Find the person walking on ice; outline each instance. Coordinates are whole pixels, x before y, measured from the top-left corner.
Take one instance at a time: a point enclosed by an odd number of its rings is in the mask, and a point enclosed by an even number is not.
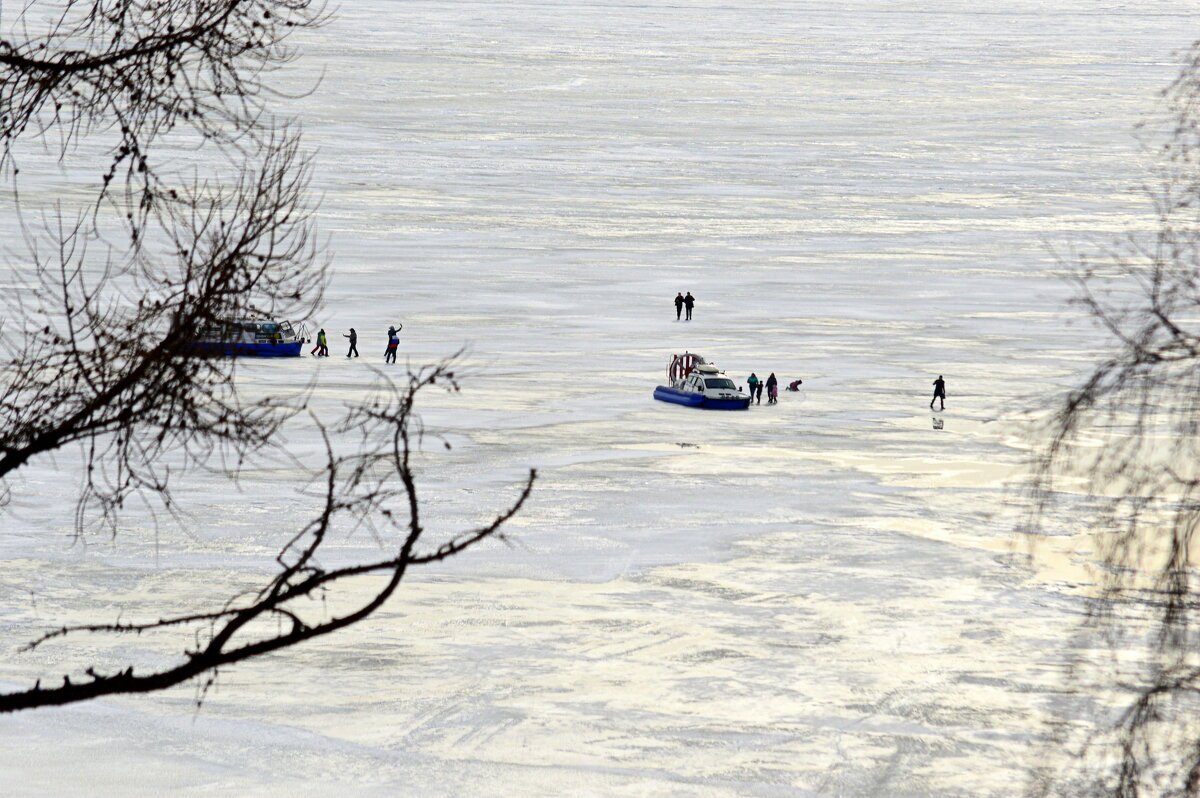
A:
[[[775,374],[772,372],[765,382],[768,395],[768,404],[773,404],[778,402],[778,381]]]
[[[328,357],[328,351],[326,335],[324,329],[320,329],[317,336],[316,345],[309,353],[319,357]]]
[[[346,356],[347,358],[354,357],[358,357],[359,355],[356,344],[357,344],[357,334],[354,328],[350,328],[349,334],[343,334],[343,337],[349,338],[349,348]]]
[[[686,320],[691,320],[695,299],[689,290],[684,298],[683,302],[686,309]]]
[[[933,383],[934,391],[933,398],[930,403],[930,407],[932,411],[934,401],[940,401],[940,410],[944,410],[944,402],[946,394],[945,382],[941,374]]]
[[[685,300],[681,292],[679,292],[674,300],[677,314],[677,321],[680,320]]]
[[[390,326],[388,332],[388,343],[385,352],[385,363],[395,363],[399,341],[398,336],[398,328],[395,326]],[[402,329],[402,323],[399,328]]]

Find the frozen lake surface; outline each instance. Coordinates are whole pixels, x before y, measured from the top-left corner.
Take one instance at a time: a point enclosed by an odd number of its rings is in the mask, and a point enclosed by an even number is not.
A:
[[[1038,754],[1059,698],[1081,608],[1069,560],[1027,560],[1012,528],[1029,409],[1045,408],[1089,359],[1097,335],[1065,305],[1060,252],[1152,221],[1139,187],[1149,175],[1132,131],[1176,72],[1174,53],[1192,38],[1193,3],[895,2],[492,3],[355,1],[301,42],[303,57],[284,79],[313,93],[280,106],[304,120],[334,273],[322,316],[335,358],[245,365],[247,390],[292,391],[315,379],[315,411],[328,413],[367,390],[390,322],[403,321],[402,353],[419,364],[468,347],[464,393],[426,395],[421,415],[456,446],[428,458],[422,482],[435,535],[471,525],[508,501],[528,467],[542,474],[529,506],[512,524],[516,546],[488,545],[412,578],[383,613],[345,634],[225,673],[198,715],[192,688],[0,719],[0,781],[23,795],[720,795],[805,796],[1012,795]],[[198,519],[192,534],[137,525],[112,541],[73,546],[60,475],[47,465],[15,483],[13,513],[2,538],[1,679],[22,684],[59,655],[16,655],[16,646],[50,625],[181,610],[261,574],[306,508],[294,471],[261,471],[241,494],[217,477],[196,477],[180,494]],[[671,353],[699,351],[743,385],[749,372],[804,379],[804,392],[740,413],[704,413],[650,400]],[[926,405],[935,376],[945,374],[950,398],[937,431]],[[671,301],[678,290],[696,294],[695,320],[675,322]],[[362,360],[340,358],[340,333],[357,327]],[[302,423],[290,433],[299,449],[316,450],[317,436]],[[96,656],[154,658],[122,641]],[[340,540],[339,556],[354,557],[373,541]]]

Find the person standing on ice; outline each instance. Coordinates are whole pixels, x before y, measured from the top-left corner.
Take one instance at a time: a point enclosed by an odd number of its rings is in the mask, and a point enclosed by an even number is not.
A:
[[[755,390],[755,404],[761,404],[762,393],[764,386],[764,381],[760,380],[756,383]]]
[[[774,373],[772,372],[767,379],[765,384],[766,384],[768,396],[768,404],[772,404],[777,403],[778,397],[778,381]]]
[[[680,320],[685,300],[681,292],[678,293],[674,301],[677,313],[677,320]]]
[[[689,291],[684,298],[683,302],[686,309],[686,320],[691,320],[695,299]]]
[[[399,341],[398,336],[398,329],[394,326],[390,326],[388,332],[388,341],[387,348],[385,352],[385,363],[395,363]]]
[[[752,372],[747,381],[749,395],[752,400],[754,398],[756,391],[756,387],[759,382],[759,378],[757,378],[756,374]]]
[[[310,351],[310,354],[314,354],[318,357],[328,357],[328,351],[326,335],[324,329],[320,329],[317,336],[316,345],[313,350]]]
[[[944,402],[946,395],[945,383],[942,375],[940,375],[933,383],[934,391],[933,398],[930,403],[930,407],[932,411],[934,401],[940,401],[940,410],[944,410]]]
[[[358,357],[359,355],[356,344],[357,342],[357,334],[354,328],[350,328],[349,334],[343,334],[343,337],[349,338],[349,348],[346,356],[347,358],[354,357]]]

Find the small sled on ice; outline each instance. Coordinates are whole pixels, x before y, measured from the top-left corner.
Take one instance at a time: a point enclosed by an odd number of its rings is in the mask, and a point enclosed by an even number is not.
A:
[[[681,355],[674,355],[667,369],[668,385],[657,386],[654,392],[654,399],[704,409],[727,410],[741,410],[749,407],[750,397],[741,391],[730,379],[699,355],[685,352]]]

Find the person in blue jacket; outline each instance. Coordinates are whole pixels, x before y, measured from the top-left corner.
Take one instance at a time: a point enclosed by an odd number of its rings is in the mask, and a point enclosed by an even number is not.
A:
[[[748,387],[748,393],[752,401],[755,396],[757,384],[760,382],[755,373],[751,373],[747,381]]]
[[[385,352],[385,363],[395,363],[399,341],[398,336],[398,329],[394,326],[390,326],[388,332],[388,341],[387,348]]]

